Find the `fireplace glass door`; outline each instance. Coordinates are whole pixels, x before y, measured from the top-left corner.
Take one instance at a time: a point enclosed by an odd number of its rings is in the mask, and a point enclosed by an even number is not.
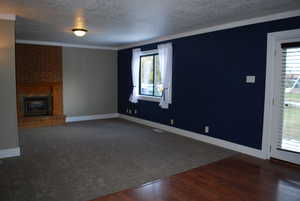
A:
[[[46,116],[51,115],[51,96],[31,96],[29,97],[24,97],[23,100],[24,115],[25,117],[36,116]]]

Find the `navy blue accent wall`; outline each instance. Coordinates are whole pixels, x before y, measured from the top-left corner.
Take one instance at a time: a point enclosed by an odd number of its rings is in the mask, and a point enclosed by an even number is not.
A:
[[[244,26],[236,28],[213,32],[172,40],[173,46],[173,101],[168,110],[162,109],[155,102],[140,101],[136,104],[133,104],[128,101],[131,91],[131,61],[132,49],[119,50],[118,55],[118,109],[119,113],[126,114],[126,108],[136,109],[140,112],[136,115],[131,115],[144,119],[168,125],[170,125],[170,118],[175,120],[175,127],[204,134],[204,125],[210,125],[210,136],[261,150],[262,142],[264,102],[266,67],[267,37],[267,33],[278,31],[300,28],[300,17],[295,17],[287,19]],[[246,75],[256,75],[256,82],[254,85],[245,83],[245,79]],[[144,50],[156,49],[157,44],[151,44],[140,47]]]

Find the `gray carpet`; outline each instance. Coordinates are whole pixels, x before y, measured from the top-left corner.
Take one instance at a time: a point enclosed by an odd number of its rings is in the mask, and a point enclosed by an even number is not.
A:
[[[166,132],[160,133],[154,132],[151,128],[132,123],[124,120],[115,119],[109,120],[93,121],[69,124],[62,126],[20,130],[20,138],[22,157],[2,160],[0,164],[0,201],[87,201],[103,195],[133,187],[151,181],[187,170],[234,155],[235,152]]]

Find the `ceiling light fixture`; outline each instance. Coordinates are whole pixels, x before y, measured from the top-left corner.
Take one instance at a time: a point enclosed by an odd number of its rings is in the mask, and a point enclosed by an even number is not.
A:
[[[81,37],[85,36],[88,30],[79,28],[76,28],[72,29],[72,30],[75,36],[76,35],[77,37]]]

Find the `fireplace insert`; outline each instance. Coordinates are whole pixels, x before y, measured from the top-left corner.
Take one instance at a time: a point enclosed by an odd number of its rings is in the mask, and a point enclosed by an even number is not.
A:
[[[52,96],[30,96],[28,97],[23,97],[23,107],[24,115],[25,117],[36,116],[45,116],[52,115]]]

